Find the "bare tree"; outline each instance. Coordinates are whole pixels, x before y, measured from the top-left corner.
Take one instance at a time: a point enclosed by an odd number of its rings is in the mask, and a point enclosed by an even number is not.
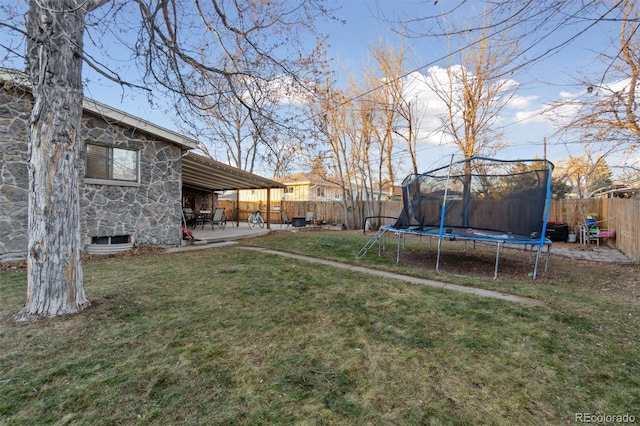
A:
[[[417,153],[418,155],[418,140],[422,124],[422,117],[424,113],[424,108],[420,106],[417,97],[411,97],[411,93],[404,89],[403,95],[398,106],[398,118],[394,127],[394,133],[403,141],[411,163],[411,171],[414,175],[419,173]],[[406,83],[407,80],[410,76],[404,79]]]
[[[574,99],[558,101],[554,106],[556,114],[560,119],[559,125],[562,130],[579,135],[585,146],[609,152],[622,150],[630,153],[638,150],[640,133],[638,98],[637,92],[640,87],[640,11],[636,0],[626,0],[617,2],[620,18],[619,40],[612,40],[611,46],[615,46],[615,52],[601,52],[605,67],[605,72],[594,76],[592,81],[584,80],[579,83],[584,89],[583,95]]]
[[[79,138],[82,113],[82,65],[87,64],[102,75],[124,84],[116,72],[105,66],[83,47],[87,19],[103,5],[111,4],[104,14],[90,22],[106,34],[120,20],[129,28],[139,29],[137,41],[129,49],[144,71],[142,79],[128,84],[151,92],[151,87],[160,87],[175,96],[177,102],[185,102],[198,108],[196,100],[208,95],[216,106],[233,96],[253,114],[261,115],[255,103],[247,103],[241,77],[267,82],[286,76],[298,90],[307,90],[314,77],[318,50],[308,51],[304,44],[308,34],[314,35],[313,24],[315,18],[329,13],[320,0],[307,0],[299,4],[242,0],[233,1],[183,2],[176,0],[128,1],[88,0],[39,0],[30,2],[26,30],[26,64],[34,99],[30,123],[28,285],[26,305],[19,316],[23,318],[45,317],[76,312],[87,305],[80,258],[78,156],[81,146]],[[214,77],[215,84],[204,87],[197,84],[202,73]],[[21,33],[20,25],[3,20],[0,27]],[[2,46],[14,53],[14,43]],[[92,42],[101,48],[99,38],[91,38]],[[10,9],[4,4],[1,11],[6,12]],[[206,56],[197,55],[205,50]]]
[[[608,186],[611,184],[611,179],[612,173],[605,160],[605,156],[594,154],[588,152],[580,156],[572,156],[558,168],[558,174],[569,183],[570,186],[579,198],[587,198],[593,192]]]
[[[135,53],[145,71],[144,80],[147,84],[160,84],[168,93],[176,95],[177,100],[197,110],[201,108],[200,98],[208,96],[213,106],[234,96],[254,117],[263,113],[258,108],[264,95],[262,91],[275,81],[287,80],[290,89],[305,92],[311,89],[318,77],[316,65],[322,60],[321,39],[317,39],[317,49],[310,51],[305,43],[314,32],[312,27],[315,17],[329,13],[320,0],[306,0],[295,6],[284,2],[266,2],[254,0],[196,2],[190,7],[177,0],[156,1],[150,2],[136,1],[142,19]],[[207,76],[207,84],[201,84],[203,74]]]
[[[350,84],[347,90],[338,90],[329,83],[312,103],[312,115],[330,154],[328,159],[335,178],[344,189],[346,216],[345,222],[350,226],[359,226],[363,216],[380,215],[380,203],[384,190],[393,184],[399,165],[399,152],[411,152],[412,166],[417,169],[416,149],[417,129],[417,117],[405,97],[404,64],[406,52],[404,48],[395,49],[389,46],[377,46],[371,48],[373,62],[365,67],[360,78],[354,74],[348,76]],[[398,147],[396,140],[406,142]]]
[[[400,106],[403,99],[404,86],[402,77],[404,73],[405,49],[401,46],[397,50],[390,46],[371,46],[372,55],[377,67],[377,72],[369,72],[367,78],[369,86],[373,88],[372,94],[376,107],[375,115],[376,119],[374,127],[380,146],[380,153],[385,169],[386,182],[382,182],[383,176],[379,175],[380,185],[389,182],[393,183],[395,179],[395,173],[396,167],[393,159],[395,136],[394,131],[398,123]]]
[[[294,166],[301,156],[305,143],[303,127],[298,117],[301,112],[299,100],[287,93],[288,89],[282,79],[278,81],[262,82],[261,87],[253,87],[260,83],[250,78],[240,77],[245,83],[236,83],[240,87],[244,87],[241,100],[234,96],[225,96],[223,101],[208,96],[194,99],[191,103],[181,103],[178,110],[183,121],[177,125],[186,133],[191,134],[198,142],[199,148],[211,158],[222,161],[249,172],[255,172],[258,165],[268,168],[274,177],[286,175]],[[207,79],[205,74],[202,79],[204,85]]]
[[[616,52],[600,52],[606,60],[606,71],[594,80],[581,82],[586,94],[582,99],[559,103],[572,115],[568,120],[573,128],[590,129],[581,133],[581,140],[587,144],[594,143],[601,145],[608,143],[615,144],[628,150],[636,148],[637,130],[635,93],[637,89],[638,49],[638,13],[637,0],[616,0],[608,2],[597,2],[540,0],[535,2],[524,0],[501,2],[485,0],[474,4],[465,1],[447,2],[437,2],[423,13],[397,17],[389,21],[395,25],[397,32],[412,37],[430,37],[440,39],[460,39],[465,35],[466,41],[458,45],[456,50],[450,52],[449,57],[475,49],[487,40],[502,39],[503,46],[515,46],[508,62],[504,62],[494,77],[505,78],[528,69],[534,64],[539,65],[548,57],[557,55],[584,35],[598,31],[611,23],[621,22],[621,34]],[[491,16],[492,20],[462,19],[473,15],[480,16]],[[542,83],[549,77],[544,74],[536,76]],[[563,110],[555,109],[554,117]],[[566,125],[567,118],[563,117],[562,125]],[[576,110],[581,110],[575,120]],[[557,80],[548,82],[557,85]]]
[[[426,7],[392,17],[379,16],[392,26],[398,34],[411,38],[432,38],[436,40],[466,39],[466,43],[458,45],[455,51],[449,53],[447,57],[458,54],[478,44],[487,36],[518,46],[517,52],[502,70],[502,76],[509,76],[534,64],[539,64],[548,57],[559,53],[577,39],[603,22],[616,19],[615,6],[620,1],[608,2],[589,1],[525,0],[502,1],[484,0],[477,2],[459,1],[425,3]],[[570,27],[571,31],[562,32]]]
[[[430,87],[445,106],[445,113],[441,118],[442,130],[459,149],[466,159],[477,155],[492,156],[499,150],[506,146],[500,128],[496,125],[501,113],[511,100],[518,85],[512,80],[502,77],[503,70],[512,60],[516,52],[513,44],[504,42],[503,34],[497,39],[483,34],[479,42],[461,52],[459,59],[461,64],[448,66],[444,72],[431,72],[429,82]]]
[[[360,225],[362,216],[362,201],[368,193],[367,189],[372,175],[371,165],[373,132],[372,128],[374,116],[372,110],[373,102],[362,97],[355,96],[358,91],[337,89],[329,74],[324,85],[318,86],[315,95],[308,103],[309,115],[315,127],[315,135],[319,142],[317,157],[325,159],[327,168],[325,179],[340,186],[342,190],[340,201],[344,209],[344,224],[351,229]]]
[[[83,39],[86,14],[105,3],[107,0],[61,0],[56,2],[34,1],[30,4],[27,27],[27,69],[34,101],[30,119],[29,149],[28,250],[28,281],[27,302],[18,317],[25,319],[42,316],[52,316],[77,312],[87,305],[81,263],[78,159],[80,148],[80,132],[82,113],[82,65]]]
[[[232,96],[214,106],[208,97],[197,100],[200,105],[201,113],[196,115],[192,109],[180,112],[183,121],[177,125],[181,130],[195,138],[198,142],[198,148],[211,158],[224,162],[246,171],[253,172],[256,161],[259,157],[261,146],[253,128],[261,129],[260,123],[256,121],[252,122],[248,109],[236,98]]]

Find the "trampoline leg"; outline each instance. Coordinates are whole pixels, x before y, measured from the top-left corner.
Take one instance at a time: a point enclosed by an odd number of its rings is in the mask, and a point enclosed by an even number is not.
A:
[[[545,272],[548,272],[548,267],[549,263],[550,253],[551,244],[548,244],[547,247],[547,254],[545,264]]]
[[[499,259],[501,245],[500,241],[498,244],[497,242],[496,258],[494,274],[494,278],[492,279],[496,280],[498,275]]]
[[[536,279],[537,273],[538,264],[541,251],[541,247],[539,246],[538,246],[535,263],[534,265],[534,269],[532,277],[534,279]]]
[[[381,256],[381,252],[386,250],[386,232],[380,236],[380,237],[378,241],[378,256]]]
[[[441,252],[441,240],[439,237],[437,247],[437,253],[436,268],[436,272],[440,273],[439,268],[439,264]]]
[[[400,256],[400,248],[401,250],[400,239],[401,241],[402,236],[399,232],[397,235],[397,255],[396,264],[399,264]]]

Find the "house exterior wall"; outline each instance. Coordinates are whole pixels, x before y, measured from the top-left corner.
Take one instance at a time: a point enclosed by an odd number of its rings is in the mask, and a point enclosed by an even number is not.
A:
[[[304,184],[302,185],[296,185],[288,186],[287,189],[293,192],[288,192],[284,191],[282,199],[288,201],[309,201],[309,184]]]
[[[318,194],[317,190],[319,186],[308,184],[298,184],[296,185],[287,185],[287,188],[292,188],[294,192],[286,192],[281,188],[275,188],[271,190],[271,200],[276,201],[280,200],[285,201],[337,201],[341,200],[342,192],[340,188],[325,186],[320,187],[324,194],[323,196]],[[239,201],[248,202],[255,202],[266,201],[267,197],[267,189],[257,189],[253,190],[238,190]]]
[[[28,215],[27,207],[28,193],[28,175],[27,171],[28,155],[27,134],[31,103],[31,98],[19,91],[9,90],[0,90],[0,260],[25,257],[28,239],[27,231]]]
[[[268,189],[243,189],[238,191],[238,201],[255,202],[266,202],[267,198],[267,193]],[[272,188],[271,191],[271,201],[278,201],[283,199],[283,192],[282,188]]]
[[[130,242],[137,244],[151,244],[159,246],[181,245],[181,150],[179,146],[163,141],[152,139],[146,135],[133,129],[106,122],[102,117],[89,115],[85,112],[82,122],[82,145],[78,170],[81,174],[80,193],[80,223],[83,251],[91,244],[94,237],[130,236]],[[32,100],[31,95],[18,89],[9,88],[0,91],[0,172],[2,177],[0,191],[0,261],[24,258],[27,250],[28,188],[28,151],[27,140],[29,116]],[[139,159],[139,182],[122,184],[115,181],[88,181],[84,179],[86,142],[94,142],[115,147],[138,150]]]
[[[206,210],[213,211],[217,204],[217,194],[208,191],[182,187],[182,208],[190,208],[194,211],[199,211]]]

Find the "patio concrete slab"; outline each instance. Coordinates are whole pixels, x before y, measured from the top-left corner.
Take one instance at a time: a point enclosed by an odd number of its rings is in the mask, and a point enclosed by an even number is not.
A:
[[[592,244],[587,246],[579,243],[553,243],[551,247],[551,255],[575,259],[599,262],[605,262],[625,264],[630,264],[634,263],[632,260],[619,251],[604,245],[597,246]]]
[[[207,224],[203,227],[199,226],[193,229],[188,229],[193,235],[195,239],[194,245],[185,240],[184,248],[223,242],[266,235],[271,231],[266,226],[263,228],[257,227],[253,229],[249,228],[248,222],[241,222],[236,226],[228,222],[224,229],[216,225],[212,228],[211,224]],[[280,225],[271,225],[271,229],[277,229]],[[175,248],[179,250],[181,248]]]

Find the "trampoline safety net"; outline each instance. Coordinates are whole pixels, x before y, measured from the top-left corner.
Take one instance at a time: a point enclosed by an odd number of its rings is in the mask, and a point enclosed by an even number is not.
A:
[[[442,239],[483,241],[496,244],[496,258],[493,279],[497,279],[501,246],[505,244],[536,248],[533,271],[529,275],[535,279],[542,248],[547,246],[547,261],[544,267],[547,271],[551,241],[545,235],[551,198],[552,164],[545,160],[501,160],[479,157],[474,157],[417,175],[411,175],[404,180],[402,187],[403,211],[394,225],[383,225],[378,232],[355,256],[361,259],[377,241],[380,253],[386,232],[394,232],[398,237],[396,263],[400,260],[400,239],[403,235],[412,234],[438,238],[438,249],[435,270],[439,272]]]
[[[398,230],[412,228],[418,231],[437,228],[440,235],[453,232],[458,233],[460,229],[486,230],[511,236],[505,240],[516,239],[526,239],[532,242],[536,240],[543,244],[550,200],[553,164],[545,160],[501,160],[479,157],[474,157],[420,174],[407,177],[403,183],[403,211],[393,227]]]

